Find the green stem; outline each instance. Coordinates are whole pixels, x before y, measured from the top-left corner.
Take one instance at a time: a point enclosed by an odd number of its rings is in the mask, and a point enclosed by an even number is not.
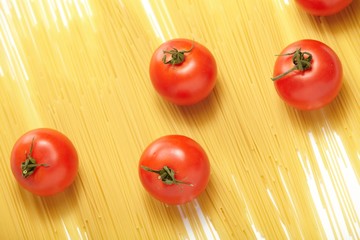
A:
[[[291,53],[281,54],[283,55],[276,55],[279,56],[288,56],[292,55],[292,61],[294,65],[294,67],[283,73],[275,77],[271,78],[274,82],[275,81],[296,70],[303,71],[307,70],[307,69],[311,68],[312,54],[311,54],[308,52],[301,52],[301,50],[300,48],[295,51]]]
[[[142,168],[146,171],[155,173],[159,175],[158,177],[163,183],[168,185],[177,184],[184,184],[188,185],[193,186],[191,183],[187,183],[176,179],[175,176],[175,171],[172,169],[166,166],[159,170],[155,170],[145,166],[141,166],[141,168]]]
[[[34,141],[34,137],[30,146],[30,148],[29,153],[26,153],[26,157],[25,161],[21,163],[22,175],[25,178],[33,174],[37,167],[41,166],[48,167],[48,165],[46,164],[37,164],[35,160],[32,156]]]
[[[183,54],[191,52],[194,46],[194,42],[189,50],[186,50],[178,51],[178,49],[174,48],[172,50],[168,51],[165,50],[163,51],[164,55],[162,59],[162,62],[165,64],[170,64],[174,65],[177,64],[181,64],[185,59],[185,55]],[[170,54],[171,56],[170,60],[167,60],[167,55],[165,54]]]

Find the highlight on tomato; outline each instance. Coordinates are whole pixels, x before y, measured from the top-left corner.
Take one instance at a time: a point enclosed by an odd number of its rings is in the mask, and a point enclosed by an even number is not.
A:
[[[198,103],[207,97],[212,91],[216,83],[217,75],[217,65],[214,57],[212,54],[206,47],[195,41],[186,39],[172,39],[161,44],[153,53],[150,63],[150,68],[149,70],[151,82],[158,94],[168,101],[178,105],[190,105]]]
[[[63,191],[73,183],[77,175],[78,169],[78,157],[76,149],[70,140],[63,134],[55,130],[47,128],[38,128],[30,131],[21,136],[14,145],[12,150],[10,160],[12,173],[19,184],[25,189],[37,195],[44,196],[53,195]]]
[[[296,0],[297,5],[308,13],[312,15],[319,16],[327,16],[335,14],[341,11],[351,4],[353,0]]]
[[[192,200],[199,196],[205,189],[208,183],[210,175],[210,164],[206,153],[202,147],[195,141],[188,137],[180,135],[168,135],[159,138],[151,143],[143,152],[139,162],[138,170],[141,183],[148,193],[161,202],[172,205],[183,204]]]
[[[273,77],[274,85],[279,95],[285,102],[294,107],[303,110],[313,110],[321,108],[333,101],[337,97],[342,85],[342,79],[343,73],[341,61],[335,52],[328,46],[320,41],[309,39],[305,39],[292,43],[284,48],[277,57],[274,68]]]

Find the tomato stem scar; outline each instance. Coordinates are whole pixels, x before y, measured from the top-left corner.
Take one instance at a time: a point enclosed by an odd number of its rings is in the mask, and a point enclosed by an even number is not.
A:
[[[175,171],[167,166],[165,166],[161,169],[159,170],[155,170],[145,166],[141,166],[141,168],[142,168],[146,171],[155,173],[159,175],[158,177],[163,183],[168,185],[177,184],[185,184],[191,186],[193,186],[193,184],[184,182],[176,179],[175,176]]]
[[[32,174],[34,173],[35,169],[39,166],[49,167],[48,166],[47,164],[37,164],[35,160],[32,156],[34,142],[34,138],[33,138],[31,143],[29,153],[25,153],[26,158],[24,162],[21,163],[22,175],[22,176],[26,178]]]
[[[172,50],[168,51],[165,50],[163,51],[164,55],[162,59],[162,62],[165,64],[170,64],[174,65],[177,64],[181,64],[185,59],[185,55],[183,54],[191,52],[194,47],[194,42],[189,50],[186,50],[178,51],[178,49],[174,48]],[[167,61],[167,55],[165,54],[171,54],[171,59]]]
[[[275,77],[271,78],[274,82],[275,81],[283,77],[293,71],[298,70],[300,71],[304,71],[310,68],[311,67],[312,55],[311,53],[307,52],[301,52],[301,48],[298,49],[291,53],[287,53],[275,56],[291,56],[292,54],[292,61],[294,65],[294,67],[283,73]]]

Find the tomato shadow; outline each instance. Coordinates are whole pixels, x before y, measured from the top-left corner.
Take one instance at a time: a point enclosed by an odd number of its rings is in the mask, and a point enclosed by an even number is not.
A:
[[[286,111],[287,111],[292,123],[301,131],[305,129],[305,130],[310,131],[320,131],[324,127],[330,126],[333,131],[342,130],[347,123],[347,121],[351,116],[352,107],[349,106],[353,100],[350,89],[345,80],[342,87],[342,88],[338,95],[331,103],[324,107],[320,109],[316,110],[306,111],[298,110],[290,106],[286,106]]]
[[[201,206],[201,212],[206,216],[208,216],[210,212],[214,211],[214,207],[212,204],[210,197],[206,190],[202,193],[195,199],[189,202],[183,204],[177,205],[169,205],[161,202],[152,197],[151,195],[146,192],[141,196],[142,200],[142,205],[147,209],[153,209],[157,213],[152,215],[152,212],[148,212],[154,226],[160,226],[164,224],[164,222],[170,222],[174,226],[184,226],[184,221],[187,221],[189,225],[194,221],[198,221],[198,214]]]
[[[327,16],[314,16],[310,14],[306,14],[310,23],[314,24],[318,31],[323,33],[326,31],[330,31],[334,33],[341,32],[352,31],[357,32],[357,27],[354,21],[357,19],[360,12],[360,1],[353,1],[350,5],[341,11],[335,14]]]
[[[149,216],[150,217],[152,221],[154,226],[160,226],[164,224],[164,222],[170,222],[174,226],[181,226],[183,225],[183,221],[180,214],[179,213],[179,209],[183,205],[169,205],[161,202],[152,197],[151,195],[146,192],[145,191],[141,197],[143,203],[142,205],[147,209],[156,209],[156,214],[152,214],[151,212],[148,212]]]
[[[166,101],[158,96],[156,104],[160,107],[163,107],[166,111],[167,116],[173,122],[181,125],[185,121],[186,125],[195,126],[195,127],[199,126],[203,126],[209,124],[216,115],[219,108],[220,99],[222,86],[218,78],[218,82],[209,96],[203,100],[196,104],[183,106],[174,104]]]
[[[324,18],[328,24],[331,29],[331,31],[338,32],[347,31],[352,30],[357,31],[357,27],[355,23],[353,22],[357,19],[359,19],[358,16],[360,12],[360,1],[353,1],[350,5],[338,13],[333,15],[328,16]],[[350,24],[353,23],[355,24]]]
[[[19,186],[19,194],[23,203],[26,207],[27,211],[29,211],[29,215],[36,219],[40,221],[44,221],[44,225],[48,221],[50,216],[61,216],[58,218],[54,218],[54,221],[56,221],[62,217],[74,211],[74,209],[78,209],[78,202],[77,191],[76,186],[80,176],[78,176],[73,184],[63,191],[57,194],[49,196],[40,196],[33,194]]]
[[[185,120],[190,124],[192,124],[196,122],[198,124],[204,124],[211,120],[216,113],[217,108],[215,107],[218,97],[217,93],[217,89],[216,87],[213,91],[207,98],[200,102],[194,105],[188,106],[178,106],[178,110],[182,115]]]

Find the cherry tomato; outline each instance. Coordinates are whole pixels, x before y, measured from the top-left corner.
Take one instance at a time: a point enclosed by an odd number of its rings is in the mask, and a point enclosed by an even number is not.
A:
[[[274,67],[273,78],[275,87],[280,97],[291,106],[303,110],[312,110],[320,108],[330,103],[338,94],[342,85],[342,65],[337,55],[330,47],[319,41],[309,39],[305,39],[293,43],[287,46],[278,56]]]
[[[191,105],[199,102],[207,97],[211,92],[216,84],[217,72],[217,66],[214,57],[208,49],[202,45],[194,41],[185,39],[173,39],[162,44],[154,53],[150,62],[150,78],[155,89],[162,97],[173,103],[180,105]]]
[[[318,16],[326,16],[334,14],[339,12],[349,5],[351,4],[352,0],[296,0],[297,4],[303,9],[307,12],[313,15]]]
[[[37,195],[44,196],[52,195],[63,191],[72,184],[77,174],[78,168],[78,158],[76,150],[71,141],[64,135],[56,130],[44,128],[35,129],[26,133],[19,138],[14,145],[11,154],[11,168],[14,176],[20,185],[27,190]]]
[[[210,173],[210,164],[207,155],[201,146],[193,140],[187,137],[180,135],[168,135],[160,138],[151,143],[144,151],[139,162],[139,176],[142,184],[147,191],[154,197],[160,201],[169,204],[182,204],[191,201],[203,192],[208,184]]]

